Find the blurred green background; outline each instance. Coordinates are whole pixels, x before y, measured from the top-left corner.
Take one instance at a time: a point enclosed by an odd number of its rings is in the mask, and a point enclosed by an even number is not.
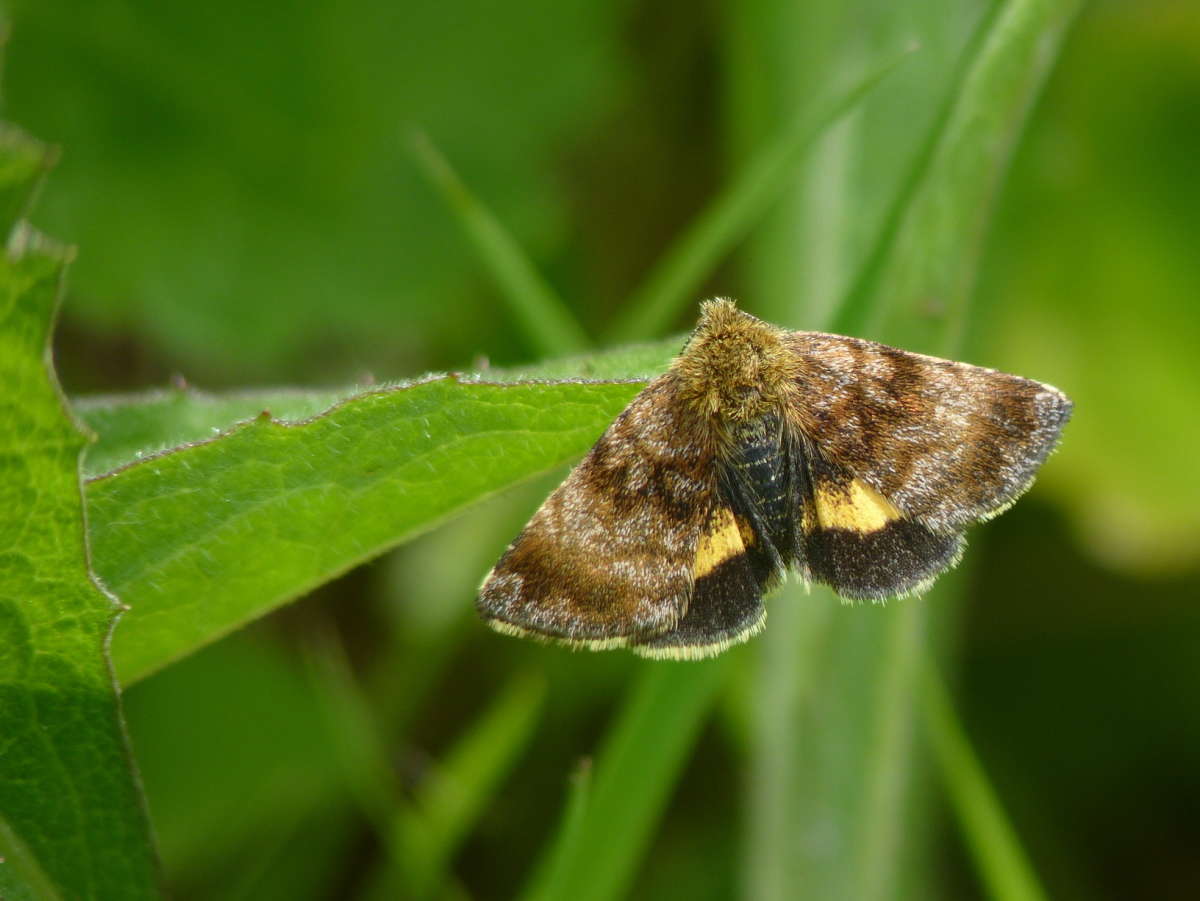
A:
[[[80,246],[57,336],[56,364],[70,394],[160,386],[176,373],[211,390],[264,384],[337,385],[537,357],[467,239],[406,148],[411,129],[422,128],[531,256],[592,335],[601,335],[667,243],[778,124],[914,41],[922,49],[818,145],[792,193],[704,285],[789,328],[819,328],[869,247],[988,3],[922,0],[906,4],[572,0],[292,3],[10,0],[3,78],[4,117],[63,149],[33,218],[42,230]],[[1200,896],[1200,483],[1193,451],[1200,443],[1200,20],[1193,0],[1111,1],[1085,5],[1034,109],[994,209],[966,335],[964,359],[1055,383],[1076,400],[1076,416],[1032,494],[972,538],[954,629],[955,696],[964,724],[1050,895],[1066,899]],[[452,862],[454,893],[481,898],[513,896],[556,833],[570,775],[597,747],[631,680],[649,665],[621,655],[577,655],[492,636],[475,622],[471,604],[478,580],[561,472],[499,498],[129,690],[126,712],[175,897],[329,898],[387,896],[386,836],[346,773],[363,721],[382,732],[398,798],[411,797],[474,734],[503,747]],[[748,809],[760,640],[735,652],[718,702],[670,793],[630,892],[639,898],[758,896]],[[896,896],[966,898],[982,892],[936,785],[926,774],[928,844],[922,875]],[[349,677],[363,687],[364,709],[350,711],[340,689]],[[817,848],[831,826],[812,816],[804,841]],[[849,623],[873,610],[832,607],[822,614]],[[819,703],[803,728],[822,730]]]

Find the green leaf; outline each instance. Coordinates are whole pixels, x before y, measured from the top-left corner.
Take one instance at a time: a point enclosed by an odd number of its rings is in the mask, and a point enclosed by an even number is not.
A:
[[[213,396],[184,387],[138,395],[96,397],[79,401],[76,408],[101,437],[84,462],[89,472],[101,475],[88,483],[89,523],[97,570],[131,607],[113,641],[114,666],[123,685],[130,683],[448,517],[470,503],[583,453],[641,386],[641,379],[663,369],[680,343],[679,338],[588,356],[569,358],[519,370],[493,371],[471,377],[430,377],[424,381],[360,391],[312,392],[281,390]],[[315,416],[337,397],[342,403]]]
[[[84,455],[85,472],[90,478],[112,472],[128,463],[187,444],[211,439],[232,427],[268,411],[273,419],[290,422],[305,421],[326,411],[337,402],[375,391],[379,387],[308,391],[288,388],[212,394],[182,384],[166,389],[123,395],[99,395],[73,399],[73,409],[99,437]],[[664,370],[684,339],[674,338],[659,342],[633,345],[600,353],[565,357],[525,367],[474,373],[467,378],[502,383],[538,380],[640,380]]]
[[[97,571],[132,609],[113,639],[114,666],[123,684],[133,681],[433,525],[473,502],[582,453],[640,388],[640,383],[484,383],[448,376],[356,395],[316,418],[288,425],[262,415],[214,438],[135,463],[88,484],[89,517]]]
[[[156,864],[146,814],[130,758],[105,647],[119,607],[98,587],[89,572],[78,462],[86,438],[67,413],[54,376],[48,367],[48,338],[68,254],[18,225],[0,262],[0,898],[157,898]],[[11,178],[15,168],[0,163],[0,178]]]
[[[279,420],[298,421],[313,417],[328,409],[339,400],[356,392],[309,392],[286,389],[214,395],[183,386],[137,394],[86,397],[72,401],[73,410],[99,437],[84,453],[84,470],[87,477],[102,475],[141,458],[170,450],[181,445],[210,439],[237,423],[252,419],[264,411]]]

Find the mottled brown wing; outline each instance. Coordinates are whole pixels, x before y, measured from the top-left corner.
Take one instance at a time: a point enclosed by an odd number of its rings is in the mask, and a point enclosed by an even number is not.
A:
[[[938,532],[950,532],[1003,511],[1031,484],[1036,470],[1054,448],[1071,411],[1071,402],[1058,390],[1045,384],[988,369],[912,353],[868,341],[814,332],[791,332],[783,341],[802,361],[799,383],[801,402],[788,412],[790,419],[823,458],[866,484],[908,517]]]
[[[540,508],[484,581],[476,604],[483,618],[497,630],[512,634],[542,636],[590,648],[617,647],[673,629],[688,608],[699,536],[718,497],[709,436],[682,415],[675,377],[669,373],[649,384],[614,422],[570,475]]]

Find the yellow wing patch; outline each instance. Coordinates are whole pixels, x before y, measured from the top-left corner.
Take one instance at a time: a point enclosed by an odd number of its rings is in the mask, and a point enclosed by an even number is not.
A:
[[[748,523],[735,516],[729,507],[723,507],[714,513],[707,530],[701,537],[697,546],[693,570],[693,577],[696,581],[711,572],[725,561],[745,553],[746,547],[754,544],[754,534]]]
[[[858,479],[854,479],[848,484],[818,483],[815,490],[815,500],[817,527],[824,529],[840,529],[863,533],[869,533],[881,530],[891,522],[902,518],[902,512],[871,487]]]

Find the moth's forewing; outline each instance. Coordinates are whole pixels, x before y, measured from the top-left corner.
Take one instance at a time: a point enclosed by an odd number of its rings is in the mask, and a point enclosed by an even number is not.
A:
[[[1055,446],[1072,404],[1054,387],[996,371],[907,352],[871,342],[821,333],[793,332],[782,340],[800,358],[798,403],[789,410],[789,422],[801,437],[812,484],[799,500],[805,542],[800,568],[812,579],[831,585],[838,594],[851,599],[879,599],[921,591],[961,557],[965,525],[991,517],[1011,504],[1031,483],[1035,472]]]
[[[481,615],[498,631],[544,637],[592,648],[617,647],[673,629],[686,611],[692,589],[698,542],[718,497],[711,450],[675,400],[675,378],[669,374],[655,380],[632,401],[559,488],[545,502],[484,581],[477,603]]]
[[[798,380],[802,402],[789,411],[793,425],[806,436],[824,458],[860,480],[905,514],[937,532],[952,531],[994,515],[1009,506],[1032,482],[1035,472],[1054,448],[1071,411],[1071,403],[1057,388],[997,371],[908,352],[859,339],[809,332],[786,332],[781,340],[803,361]]]

